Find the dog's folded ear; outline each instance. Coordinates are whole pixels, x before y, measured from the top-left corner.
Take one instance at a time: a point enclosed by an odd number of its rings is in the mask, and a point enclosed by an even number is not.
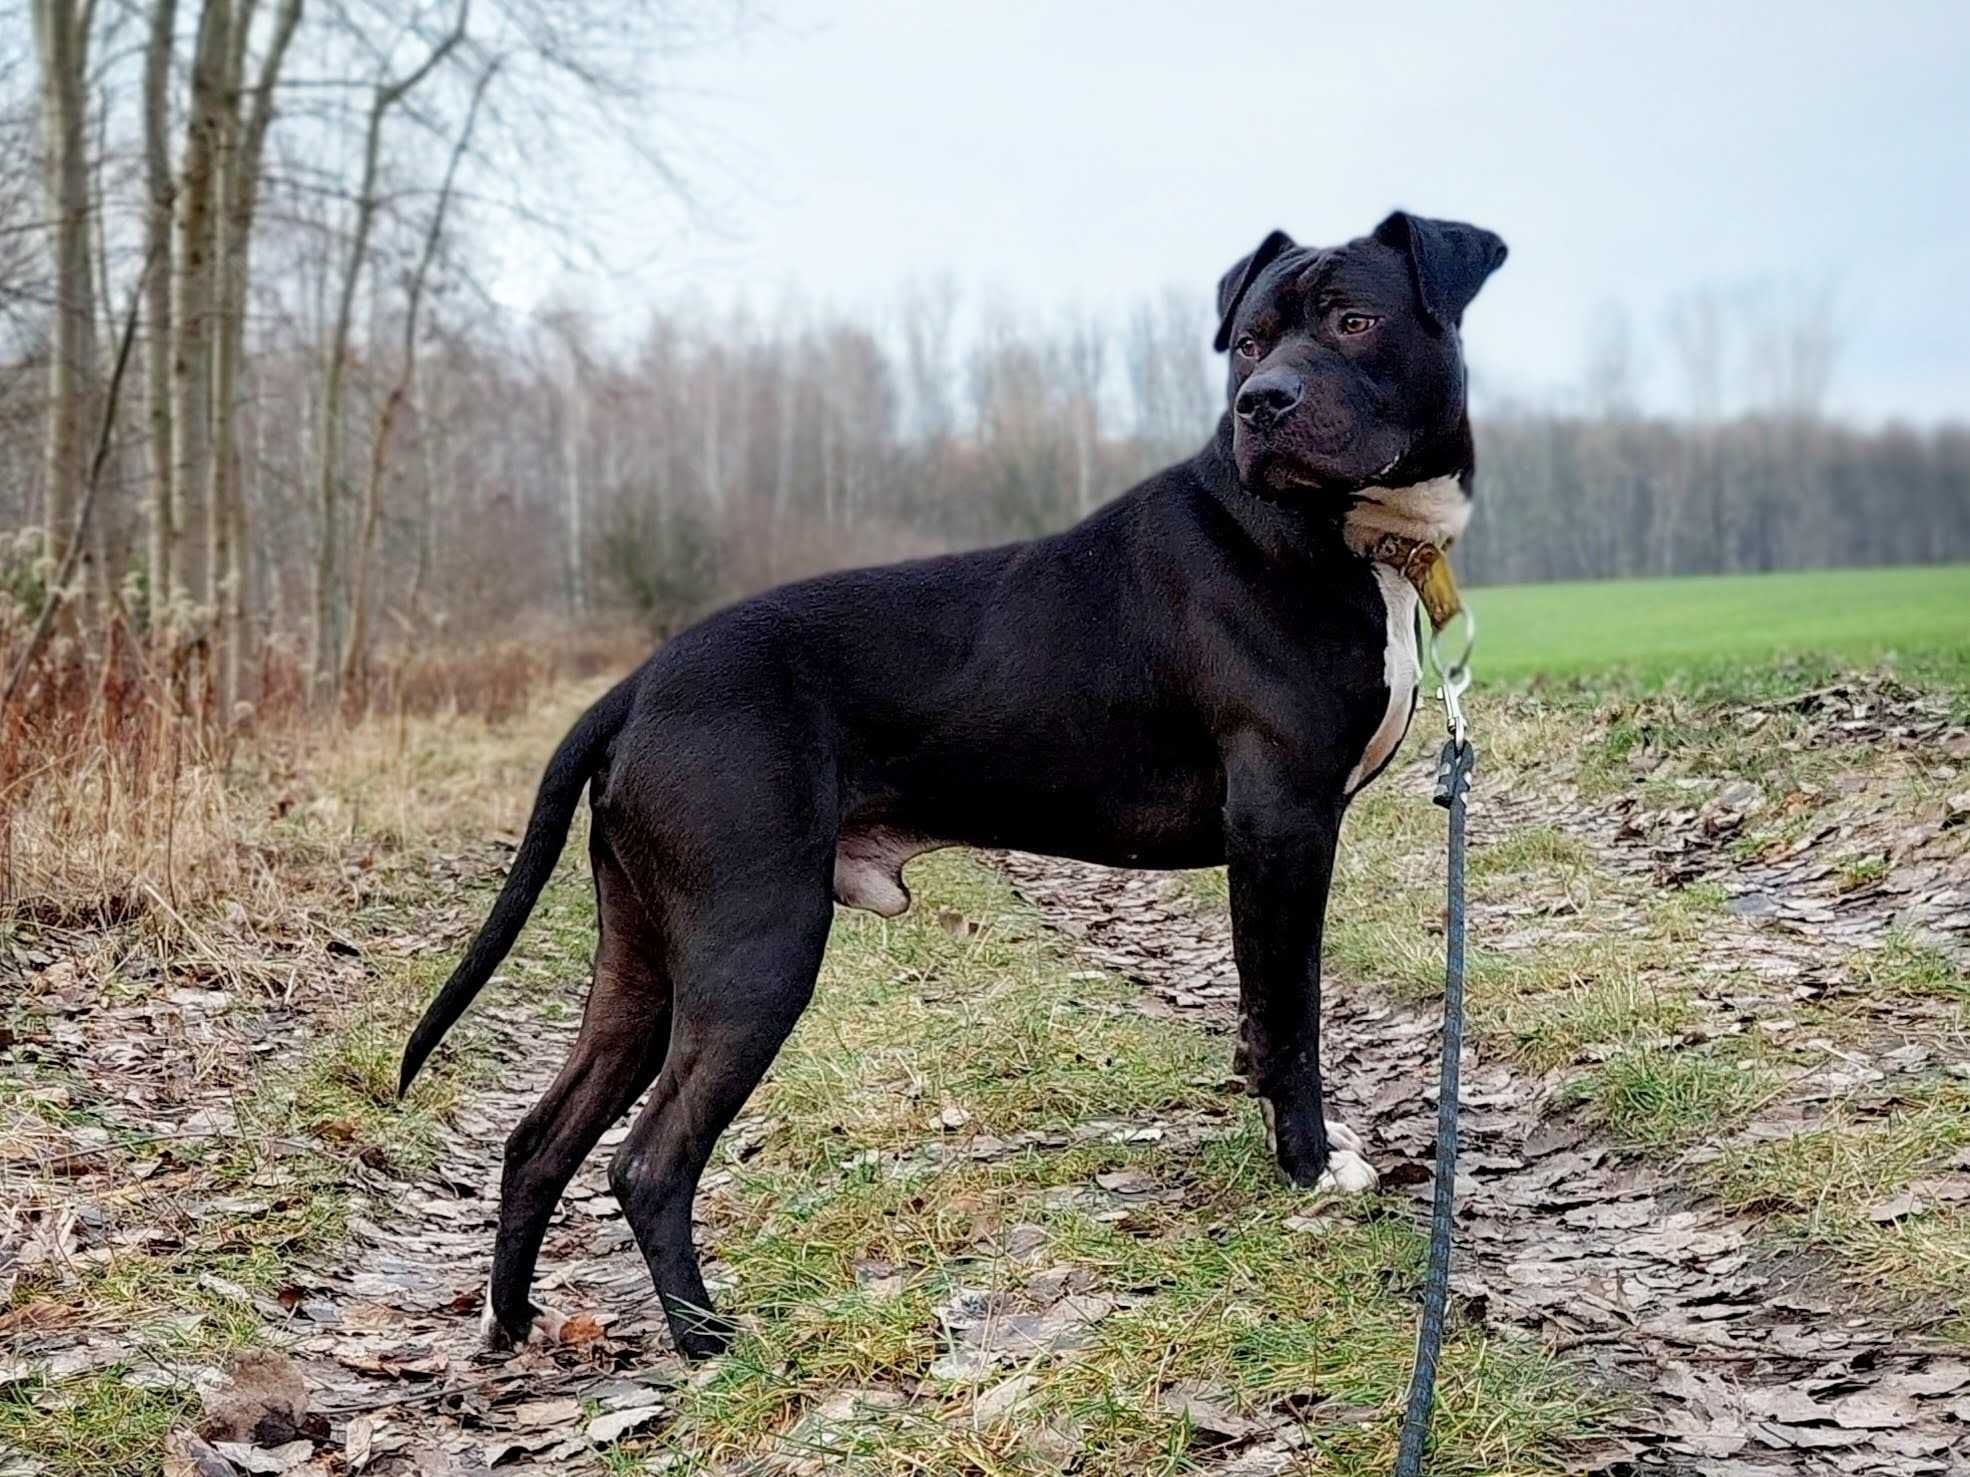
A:
[[[1252,253],[1240,259],[1221,277],[1218,288],[1218,308],[1220,320],[1213,346],[1219,353],[1229,349],[1232,324],[1240,303],[1252,284],[1268,265],[1282,253],[1296,244],[1284,231],[1272,230]]]
[[[1424,311],[1439,329],[1460,327],[1462,314],[1492,272],[1502,265],[1507,256],[1507,245],[1494,233],[1465,223],[1432,219],[1396,210],[1373,231],[1374,239],[1389,247],[1407,252],[1417,293]]]

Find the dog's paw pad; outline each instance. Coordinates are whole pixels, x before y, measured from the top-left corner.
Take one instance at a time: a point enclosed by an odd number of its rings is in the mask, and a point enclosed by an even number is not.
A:
[[[1336,1147],[1330,1154],[1327,1168],[1320,1177],[1315,1186],[1317,1192],[1333,1191],[1344,1194],[1359,1194],[1374,1189],[1378,1182],[1378,1173],[1362,1155],[1351,1149]]]
[[[1325,1131],[1331,1147],[1337,1150],[1344,1150],[1359,1156],[1365,1156],[1366,1146],[1360,1135],[1346,1124],[1335,1120],[1325,1120]]]

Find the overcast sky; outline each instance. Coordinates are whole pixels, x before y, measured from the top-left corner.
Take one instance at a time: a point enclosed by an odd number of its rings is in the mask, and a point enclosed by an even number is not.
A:
[[[1628,312],[1650,404],[1678,405],[1682,384],[1660,336],[1666,303],[1695,286],[1830,295],[1840,345],[1831,408],[1866,421],[1970,416],[1970,4],[1791,0],[1783,4],[1441,4],[903,3],[787,4],[743,41],[706,50],[675,66],[669,135],[701,202],[688,222],[606,153],[588,162],[621,173],[601,242],[612,261],[636,266],[616,281],[512,270],[511,296],[579,295],[626,323],[640,301],[744,298],[764,313],[787,292],[857,312],[878,312],[905,281],[949,272],[972,297],[995,292],[1036,314],[1067,304],[1112,311],[1174,283],[1195,290],[1202,338],[1217,274],[1275,224],[1322,244],[1364,233],[1392,206],[1471,220],[1505,236],[1512,256],[1467,319],[1469,353],[1488,392],[1551,398],[1577,384],[1598,322]]]

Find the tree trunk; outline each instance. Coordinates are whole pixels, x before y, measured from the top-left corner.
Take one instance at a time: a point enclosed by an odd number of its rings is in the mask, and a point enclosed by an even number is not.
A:
[[[214,310],[214,177],[224,129],[225,54],[230,36],[231,0],[204,0],[194,57],[184,167],[175,203],[177,232],[173,265],[172,449],[174,510],[177,516],[174,566],[179,586],[191,594],[208,593],[203,544],[188,537],[201,515],[210,451]]]
[[[565,580],[569,610],[573,619],[580,620],[586,612],[583,559],[585,492],[583,477],[582,445],[585,431],[585,391],[582,356],[571,345],[571,367],[563,426],[566,519]]]
[[[175,566],[174,479],[172,423],[172,229],[174,185],[168,146],[170,69],[176,20],[176,0],[154,0],[145,58],[143,109],[147,205],[145,222],[147,255],[145,360],[150,488],[148,558],[149,602],[153,629],[172,593]]]
[[[85,84],[92,6],[68,0],[34,0],[33,19],[40,74],[44,140],[46,197],[53,222],[54,294],[49,352],[49,399],[45,451],[47,552],[56,570],[65,567],[85,478],[85,435],[93,398],[94,316]],[[64,600],[60,619],[63,630],[73,629],[75,606]]]
[[[227,50],[223,142],[216,172],[213,267],[216,314],[212,367],[212,433],[206,492],[208,597],[214,611],[215,639],[221,651],[221,688],[225,713],[230,716],[242,693],[246,551],[241,541],[247,524],[237,450],[238,376],[242,360],[253,229],[265,141],[273,117],[275,90],[287,50],[302,13],[302,0],[282,0],[268,48],[257,71],[250,108],[243,106],[246,49],[257,0],[240,0]]]

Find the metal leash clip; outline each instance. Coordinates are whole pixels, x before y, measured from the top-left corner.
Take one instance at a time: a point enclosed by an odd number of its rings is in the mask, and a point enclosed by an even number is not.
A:
[[[1447,730],[1460,749],[1467,743],[1467,729],[1460,698],[1471,686],[1470,660],[1475,646],[1477,624],[1474,611],[1466,604],[1441,628],[1427,629],[1426,648],[1429,663],[1437,675],[1439,696],[1444,704]],[[1461,645],[1454,661],[1446,663],[1443,658],[1443,636],[1460,617],[1462,621]]]

